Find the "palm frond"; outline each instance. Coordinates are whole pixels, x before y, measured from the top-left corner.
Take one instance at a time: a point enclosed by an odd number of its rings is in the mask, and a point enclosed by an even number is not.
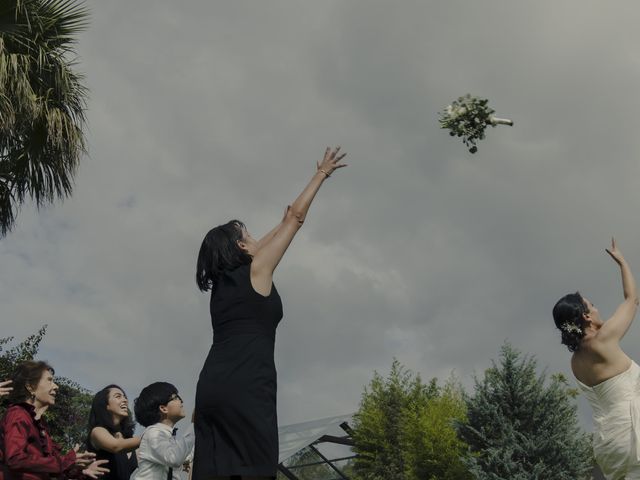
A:
[[[15,221],[14,202],[11,189],[7,180],[3,178],[0,172],[0,238],[5,236],[10,230]]]
[[[76,35],[88,27],[89,19],[88,9],[84,5],[73,0],[50,0],[45,2],[39,2],[39,7],[36,11],[34,16],[35,21],[39,24],[39,35],[38,40],[42,42],[42,47],[46,46],[46,50],[54,50],[58,49],[65,53],[69,51],[71,46],[76,43]]]
[[[83,83],[83,76],[74,70],[75,60],[71,57],[78,33],[88,26],[88,12],[83,3],[73,0],[4,0],[0,12],[0,147],[0,210],[0,237],[6,234],[15,220],[16,207],[28,198],[32,198],[38,206],[70,195],[80,157],[85,151],[84,128],[87,90]]]

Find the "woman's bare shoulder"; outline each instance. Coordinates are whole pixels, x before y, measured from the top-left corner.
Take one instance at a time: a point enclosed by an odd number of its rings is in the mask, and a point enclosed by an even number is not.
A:
[[[571,365],[572,371],[576,379],[587,386],[594,386],[610,378],[623,372],[628,369],[631,363],[631,359],[625,354],[619,346],[604,345],[594,337],[589,341],[582,344],[579,350],[573,353],[571,360]]]

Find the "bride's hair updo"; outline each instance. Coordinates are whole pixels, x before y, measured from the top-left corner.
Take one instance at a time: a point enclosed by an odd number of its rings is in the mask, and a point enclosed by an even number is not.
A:
[[[581,341],[585,335],[585,321],[583,315],[588,313],[587,306],[579,292],[566,295],[559,300],[555,305],[553,309],[553,316],[556,327],[561,331],[561,341],[571,352],[575,352],[579,348]]]

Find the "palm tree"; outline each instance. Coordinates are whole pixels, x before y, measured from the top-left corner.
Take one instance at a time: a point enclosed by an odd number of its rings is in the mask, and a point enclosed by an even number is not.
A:
[[[85,151],[83,128],[87,94],[87,90],[82,83],[83,77],[73,70],[76,63],[73,49],[76,35],[88,25],[88,10],[74,0],[0,0],[0,238],[6,235],[14,225],[17,209],[27,199],[33,199],[38,207],[71,194],[73,179],[81,156]]]

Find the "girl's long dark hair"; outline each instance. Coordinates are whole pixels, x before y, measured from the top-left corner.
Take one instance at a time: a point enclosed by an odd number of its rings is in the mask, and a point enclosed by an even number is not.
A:
[[[226,224],[215,227],[207,233],[202,243],[197,260],[196,281],[200,290],[204,292],[210,290],[214,293],[217,286],[217,282],[222,272],[226,270],[232,270],[242,265],[251,263],[251,256],[239,247],[238,242],[243,240],[243,234],[246,226],[239,220],[232,220]]]
[[[108,402],[110,390],[116,388],[122,391],[126,395],[123,389],[117,385],[111,384],[96,393],[92,401],[91,409],[89,414],[88,427],[88,434],[86,442],[86,446],[87,450],[94,451],[96,450],[91,441],[91,432],[96,427],[102,427],[106,429],[112,434],[119,432],[126,438],[130,438],[133,436],[135,424],[132,419],[130,411],[128,417],[124,418],[118,426],[113,425],[113,420],[112,413],[107,411]]]

